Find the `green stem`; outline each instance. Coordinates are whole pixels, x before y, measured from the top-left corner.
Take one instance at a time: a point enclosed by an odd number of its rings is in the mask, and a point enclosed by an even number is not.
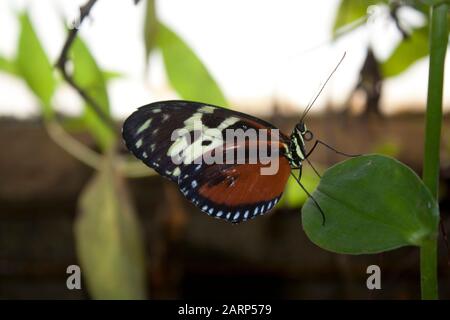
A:
[[[424,182],[436,199],[438,198],[440,141],[442,117],[442,100],[445,57],[447,48],[448,38],[448,26],[447,15],[449,7],[448,3],[442,3],[431,7],[430,40],[430,49],[428,91],[426,117],[426,126],[423,177]],[[434,236],[426,241],[421,248],[421,277],[422,299],[438,299],[437,271],[437,244],[438,224],[436,224],[436,231]]]
[[[437,271],[437,237],[433,237],[433,239],[430,239],[423,243],[420,250],[421,286],[422,299],[430,300],[433,299],[438,299]]]

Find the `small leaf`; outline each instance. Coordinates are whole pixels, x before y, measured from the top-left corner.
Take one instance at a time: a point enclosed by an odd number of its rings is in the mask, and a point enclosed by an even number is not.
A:
[[[20,77],[21,75],[16,63],[15,62],[15,61],[10,60],[2,56],[0,56],[0,71],[6,72],[7,73],[11,75],[18,76]]]
[[[109,101],[107,93],[105,78],[88,48],[78,35],[72,46],[70,53],[74,66],[73,77],[75,81],[91,98],[95,100],[97,104],[101,107],[105,114],[109,115]],[[86,125],[90,132],[103,149],[104,150],[108,150],[115,140],[115,136],[108,125],[99,117],[91,107],[87,106],[84,109],[84,117]]]
[[[307,201],[302,211],[303,227],[308,237],[317,245],[327,250],[340,253],[359,254],[376,253],[408,245],[420,246],[424,240],[435,232],[439,218],[438,207],[433,197],[421,180],[411,169],[393,158],[377,155],[367,155],[347,160],[332,167],[326,171],[313,195],[325,214],[326,220],[323,226],[321,214],[311,199]]]
[[[409,37],[400,42],[389,58],[381,65],[384,77],[390,77],[395,76],[403,72],[415,62],[421,58],[427,56],[429,52],[428,27],[426,26],[415,30],[411,33]]]
[[[19,16],[20,26],[20,31],[17,54],[17,68],[29,87],[40,100],[43,110],[43,114],[46,119],[50,118],[54,113],[51,107],[51,99],[55,90],[56,82],[53,72],[53,68],[35,32],[32,24],[27,14],[24,13]]]
[[[100,170],[89,183],[83,191],[79,201],[79,213],[75,225],[75,235],[78,255],[89,292],[94,299],[144,299],[146,295],[144,248],[140,227],[123,178],[114,167],[113,157],[109,151],[105,156]]]
[[[374,5],[381,3],[385,3],[388,1],[374,0],[341,0],[338,10],[336,14],[334,23],[333,28],[333,36],[336,37],[339,29],[350,24],[367,15],[367,10],[369,6]]]
[[[156,38],[157,34],[158,24],[156,12],[155,0],[146,0],[146,8],[144,26],[144,39],[146,56],[146,64],[148,64],[148,60],[151,52],[155,45]]]
[[[102,73],[103,77],[105,81],[106,82],[107,82],[111,80],[114,80],[125,77],[124,76],[124,74],[120,72],[108,70],[103,70]]]
[[[181,97],[186,100],[203,101],[207,103],[223,106],[228,106],[225,98],[220,89],[206,68],[197,56],[188,46],[185,42],[166,26],[160,23],[158,29],[157,40],[157,44],[162,53],[166,70],[170,83]]]

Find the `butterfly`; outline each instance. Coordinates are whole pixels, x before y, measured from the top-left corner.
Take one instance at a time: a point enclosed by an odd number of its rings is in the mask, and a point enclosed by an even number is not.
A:
[[[247,114],[200,102],[177,100],[155,102],[141,107],[127,118],[123,124],[122,135],[127,148],[141,161],[161,175],[176,183],[184,196],[202,211],[213,217],[237,223],[263,215],[273,209],[280,199],[290,175],[294,178],[302,189],[313,201],[322,215],[322,223],[325,224],[325,214],[317,202],[300,182],[303,162],[307,161],[320,178],[320,175],[307,158],[320,143],[341,155],[352,156],[338,151],[320,140],[316,139],[312,147],[307,151],[305,141],[313,140],[313,135],[306,126],[303,120],[345,56],[345,52],[341,59],[303,113],[300,119],[289,136],[280,132],[275,126],[261,119]],[[267,174],[267,160],[276,164],[274,172]],[[238,132],[245,139],[230,139],[228,135],[230,131],[234,133]],[[231,161],[222,161],[230,155],[240,155],[237,162],[235,157],[231,157]],[[270,149],[271,154],[257,151]],[[293,174],[292,170],[299,170],[297,176]],[[259,134],[247,135],[248,132],[256,132]]]
[[[290,136],[283,134],[273,125],[265,121],[247,114],[199,102],[173,100],[156,102],[141,107],[125,120],[122,131],[123,138],[128,149],[138,158],[161,175],[176,183],[184,196],[202,211],[211,216],[236,223],[248,220],[264,214],[273,209],[281,197],[288,179],[291,174],[307,193],[300,182],[302,164],[321,141],[317,140],[308,153],[304,142],[313,139],[313,134],[307,128],[303,120],[296,125]],[[278,148],[277,160],[279,166],[275,174],[260,174],[264,164],[258,160],[251,163],[206,163],[201,161],[203,156],[223,154],[230,150],[234,152],[245,151],[245,159],[249,160],[249,150],[260,143]],[[236,131],[240,129],[244,132],[251,130],[266,130],[268,138],[263,140],[261,136],[255,136],[241,142],[227,141],[225,132]],[[185,135],[174,137],[174,131],[184,129]],[[299,169],[298,177],[292,174],[293,169]],[[273,132],[279,133],[278,139],[273,139]],[[178,161],[174,161],[174,156],[178,156]]]

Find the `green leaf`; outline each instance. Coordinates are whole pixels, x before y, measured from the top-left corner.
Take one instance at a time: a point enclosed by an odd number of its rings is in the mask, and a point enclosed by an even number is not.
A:
[[[105,114],[109,115],[109,101],[107,93],[105,77],[83,40],[78,36],[74,42],[71,49],[70,54],[74,67],[73,77],[76,83],[101,107]],[[90,106],[86,106],[84,110],[84,118],[86,126],[103,150],[108,150],[115,140],[115,135],[107,124],[95,113]]]
[[[106,83],[111,80],[115,80],[124,77],[124,74],[120,72],[108,70],[103,70],[102,73],[104,79]]]
[[[157,34],[158,25],[155,2],[154,0],[146,0],[146,9],[144,25],[144,39],[146,56],[146,64],[148,64],[148,60],[151,52],[155,45],[156,38]]]
[[[186,43],[164,24],[160,23],[158,29],[157,40],[157,44],[162,53],[168,78],[171,84],[180,96],[184,99],[188,100],[201,101],[212,104],[223,106],[228,106],[225,98],[220,89],[207,69],[193,51],[189,47]]]
[[[428,55],[429,51],[428,31],[428,27],[426,26],[415,30],[411,34],[409,38],[407,38],[400,42],[389,58],[381,65],[384,77],[390,77],[395,76],[403,72],[415,62],[420,59]]]
[[[144,258],[145,256],[143,240],[140,228],[124,179],[114,167],[113,157],[109,151],[104,157],[101,169],[93,178],[82,192],[79,202],[79,213],[75,225],[75,237],[78,256],[89,293],[95,299],[144,299],[146,295],[145,264]]]
[[[327,250],[340,253],[359,254],[376,253],[408,245],[420,246],[429,237],[435,232],[439,217],[438,206],[431,194],[420,179],[412,170],[395,159],[379,155],[369,155],[353,158],[335,165],[326,171],[313,195],[324,212],[326,219],[323,226],[321,214],[311,199],[307,201],[302,211],[303,228],[312,242]]]
[[[438,5],[443,3],[447,3],[450,4],[450,0],[421,0],[419,1],[429,6],[433,6]]]
[[[336,37],[339,29],[352,23],[366,16],[368,7],[374,5],[381,3],[385,3],[388,1],[376,0],[341,0],[338,10],[336,14],[334,23],[333,28],[333,36]]]
[[[10,74],[16,76],[21,77],[20,71],[18,69],[16,62],[12,60],[6,58],[2,56],[0,56],[0,71],[2,71]]]
[[[54,113],[51,107],[51,99],[55,90],[56,82],[53,72],[53,68],[35,32],[32,24],[27,14],[25,13],[19,15],[20,27],[20,31],[16,61],[16,65],[19,72],[30,88],[39,99],[40,99],[44,118],[49,119]]]

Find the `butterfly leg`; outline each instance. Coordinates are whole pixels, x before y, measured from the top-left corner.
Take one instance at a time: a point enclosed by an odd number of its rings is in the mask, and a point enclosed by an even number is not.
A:
[[[305,156],[305,159],[307,159],[311,154],[317,146],[318,144],[322,144],[324,146],[337,153],[338,154],[348,157],[356,157],[361,155],[362,154],[353,155],[342,152],[337,150],[324,142],[320,140],[316,140],[313,146],[310,150]]]
[[[314,166],[312,164],[308,158],[305,158],[305,159],[308,163],[319,178],[321,178],[321,176]]]
[[[307,190],[302,184],[300,181],[301,171],[301,167],[298,169],[300,169],[299,178],[297,178],[292,172],[291,174],[296,181],[303,190],[308,196],[310,198],[311,198],[319,210],[321,214],[322,218],[322,226],[325,225],[325,215],[323,211],[316,200],[315,199]]]

